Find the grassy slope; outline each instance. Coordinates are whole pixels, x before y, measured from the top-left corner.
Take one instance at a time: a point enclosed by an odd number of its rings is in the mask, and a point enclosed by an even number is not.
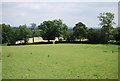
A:
[[[98,78],[103,79],[110,78],[108,79],[118,78],[117,76],[118,72],[117,67],[118,69],[118,52],[117,45],[97,45],[79,44],[57,44],[53,45],[38,45],[18,46],[3,46],[3,78],[6,79],[21,79],[25,78],[34,79],[38,78],[41,79],[45,78],[50,79],[79,79],[93,79]]]
[[[2,80],[2,46],[0,46],[0,80]]]

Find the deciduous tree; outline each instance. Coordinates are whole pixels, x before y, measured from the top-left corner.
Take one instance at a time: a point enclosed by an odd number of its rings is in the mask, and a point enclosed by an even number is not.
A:
[[[43,38],[44,39],[49,40],[47,41],[55,39],[55,37],[59,37],[58,38],[61,36],[65,37],[66,32],[68,29],[67,25],[62,22],[62,20],[58,19],[60,20],[54,20],[52,21],[48,20],[50,21],[45,21],[38,26],[38,27],[41,31],[41,35]]]
[[[103,41],[107,43],[110,39],[111,31],[113,28],[113,24],[115,24],[114,20],[113,22],[114,18],[114,14],[109,12],[105,13],[100,13],[100,17],[99,15],[98,17],[100,21],[100,25],[102,26],[101,32],[103,32],[101,33],[105,35],[103,36],[107,38],[104,38],[103,37]],[[104,41],[104,39],[105,39],[105,40]]]
[[[26,42],[27,44],[29,37],[31,37],[31,33],[30,29],[28,29],[26,25],[20,25],[19,28],[19,38],[20,40],[24,40],[25,44]]]
[[[76,39],[81,39],[79,40],[86,38],[87,34],[87,29],[86,25],[81,22],[79,22],[74,26],[73,31],[73,35],[74,35]]]

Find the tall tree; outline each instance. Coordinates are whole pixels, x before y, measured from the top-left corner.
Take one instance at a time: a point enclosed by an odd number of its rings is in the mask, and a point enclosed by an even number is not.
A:
[[[11,27],[10,25],[2,24],[0,25],[2,32],[1,36],[2,34],[1,39],[2,37],[2,43],[12,44],[16,44],[15,43],[17,39],[16,40],[17,37],[15,31],[16,33],[16,29]]]
[[[73,34],[73,30],[71,29],[70,28],[67,32],[67,39],[66,39],[68,42],[73,41],[75,40],[75,36]]]
[[[101,38],[100,40],[101,37],[100,30],[96,29],[92,29],[92,28],[88,30],[88,34],[87,37],[89,42],[92,43],[101,43]]]
[[[35,23],[31,23],[32,31],[33,42],[34,44],[34,39],[36,31],[36,24]]]
[[[13,28],[12,29],[10,25],[2,24],[2,43],[9,43],[7,44],[13,43],[11,44],[15,43],[16,39],[15,38],[15,32]]]
[[[2,24],[0,24],[0,46],[2,43]]]
[[[110,39],[111,31],[112,28],[113,30],[113,24],[115,24],[114,20],[113,22],[114,18],[114,14],[109,12],[105,13],[100,13],[100,17],[99,15],[98,17],[100,21],[100,24],[102,27],[101,31],[103,32],[101,33],[105,35],[103,36],[107,38],[103,38],[106,40],[102,40],[107,43]]]
[[[79,40],[86,38],[87,34],[87,29],[86,25],[81,22],[79,22],[74,26],[73,31],[73,35],[74,35],[76,39],[81,39]]]
[[[115,28],[114,37],[116,41],[120,44],[120,27],[116,27],[118,28]]]
[[[31,37],[31,32],[29,28],[28,29],[26,25],[20,25],[19,28],[19,38],[20,40],[24,40],[25,44],[26,42],[27,44],[29,37]]]
[[[64,37],[66,32],[68,29],[67,25],[62,22],[62,20],[58,19],[60,20],[54,20],[52,21],[48,20],[50,21],[45,21],[39,25],[38,26],[38,27],[41,31],[41,35],[43,38],[44,39],[49,40],[47,41],[55,39],[55,37],[58,37],[63,36]]]

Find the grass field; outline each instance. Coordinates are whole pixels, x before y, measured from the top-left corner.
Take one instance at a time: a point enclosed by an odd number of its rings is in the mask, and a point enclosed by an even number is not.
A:
[[[116,45],[105,45],[97,44],[93,45],[89,44],[47,44],[45,45],[37,45],[17,46],[3,46],[3,66],[2,73],[3,79],[117,79],[118,77],[118,46]]]

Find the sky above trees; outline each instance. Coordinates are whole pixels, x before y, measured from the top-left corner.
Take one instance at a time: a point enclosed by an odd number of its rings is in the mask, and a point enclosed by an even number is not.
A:
[[[2,14],[1,13],[0,16],[2,15],[2,20],[0,23],[4,23],[9,24],[12,26],[18,26],[24,24],[30,25],[30,23],[36,23],[38,25],[44,21],[47,20],[62,19],[64,23],[68,25],[68,27],[73,27],[77,22],[81,22],[85,23],[87,27],[101,27],[97,24],[99,24],[99,19],[96,17],[101,13],[106,12],[110,12],[115,14],[115,23],[117,24],[113,26],[115,27],[117,26],[118,16],[118,3],[116,2],[3,2],[2,5]]]

